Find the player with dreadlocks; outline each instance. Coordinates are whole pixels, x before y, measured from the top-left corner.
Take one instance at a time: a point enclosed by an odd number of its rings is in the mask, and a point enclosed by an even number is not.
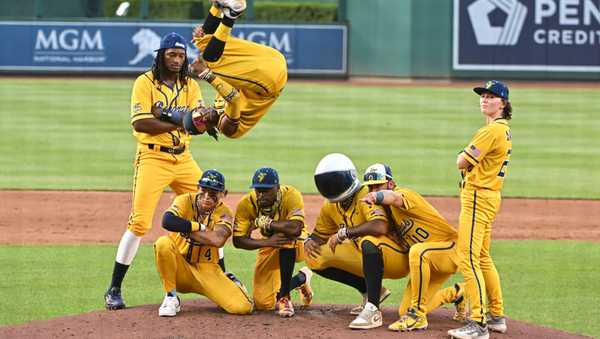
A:
[[[131,99],[131,123],[133,127],[133,135],[137,141],[137,149],[134,164],[135,168],[133,184],[133,204],[127,226],[118,247],[110,286],[105,295],[105,306],[109,309],[120,309],[125,307],[121,292],[121,284],[129,267],[137,252],[142,236],[150,230],[155,209],[163,191],[168,185],[178,195],[197,191],[197,184],[203,172],[194,160],[190,151],[191,136],[182,128],[182,116],[186,113],[202,106],[202,98],[199,85],[188,76],[188,65],[185,39],[176,33],[170,33],[162,38],[152,69],[139,76],[134,83]]]

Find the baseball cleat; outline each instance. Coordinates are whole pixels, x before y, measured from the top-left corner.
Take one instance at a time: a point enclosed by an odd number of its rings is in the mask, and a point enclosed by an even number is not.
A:
[[[388,326],[388,329],[394,331],[409,332],[407,331],[423,330],[427,329],[428,325],[427,319],[425,316],[421,316],[417,315],[413,309],[409,309],[406,314],[399,319],[399,320]]]
[[[365,292],[363,295],[363,303],[351,309],[350,312],[351,315],[357,315],[361,313],[367,301],[367,295]],[[388,289],[384,287],[382,287],[380,293],[380,304],[384,301],[391,295],[391,291]]]
[[[453,286],[456,290],[456,297],[453,303],[455,306],[455,312],[452,319],[458,322],[465,323],[469,320],[466,307],[466,300],[464,297],[464,283],[458,284],[458,283]]]
[[[305,283],[298,287],[300,294],[302,306],[305,307],[309,306],[312,302],[314,295],[313,291],[311,287],[311,280],[313,273],[309,268],[305,266],[299,270],[305,275]]]
[[[285,318],[289,317],[293,317],[295,313],[293,305],[291,301],[288,297],[283,297],[279,299],[277,303],[278,311],[279,316]]]
[[[382,326],[382,313],[373,303],[367,302],[364,307],[360,314],[349,324],[349,328],[354,329],[369,329],[376,328]]]
[[[179,297],[166,295],[160,307],[158,312],[161,317],[163,316],[172,317],[176,316],[177,313],[181,311],[180,301]]]
[[[216,0],[215,3],[216,7],[220,9],[225,16],[231,19],[236,19],[245,11],[246,7],[246,0]]]
[[[459,339],[489,339],[489,334],[488,329],[486,325],[482,326],[477,323],[478,322],[473,321],[469,321],[466,326],[456,329],[450,330],[446,333],[452,338]]]
[[[501,333],[506,333],[507,329],[506,317],[502,316],[500,316],[496,317],[489,313],[486,315],[487,321],[487,326],[490,331]]]
[[[107,291],[104,296],[106,309],[110,310],[114,310],[123,309],[126,307],[123,299],[121,295],[121,291],[120,288],[116,287],[112,287],[107,290]]]

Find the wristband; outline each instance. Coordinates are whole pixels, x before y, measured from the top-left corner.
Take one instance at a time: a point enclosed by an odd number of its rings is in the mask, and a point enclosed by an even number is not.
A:
[[[377,191],[375,197],[375,204],[380,205],[383,201],[385,196],[383,192],[384,191]]]
[[[179,125],[182,119],[183,114],[188,111],[184,109],[173,108],[169,109],[165,109],[161,110],[160,119],[160,120],[170,122],[174,124]]]
[[[200,228],[199,230],[203,232],[204,231],[206,230],[206,225],[205,225],[201,223],[199,224]]]

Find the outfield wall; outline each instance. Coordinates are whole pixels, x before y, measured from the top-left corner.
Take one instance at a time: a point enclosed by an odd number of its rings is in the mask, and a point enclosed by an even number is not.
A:
[[[514,0],[509,1],[479,0],[409,0],[398,1],[372,0],[367,7],[362,1],[348,1],[348,17],[350,24],[350,74],[364,76],[459,78],[487,77],[529,79],[600,80],[600,1],[548,0]]]

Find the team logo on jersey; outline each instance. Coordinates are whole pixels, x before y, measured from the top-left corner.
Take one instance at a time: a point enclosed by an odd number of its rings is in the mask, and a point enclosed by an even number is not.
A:
[[[141,103],[137,103],[133,105],[132,110],[134,113],[138,113],[142,111]]]
[[[527,7],[517,0],[477,0],[467,7],[467,9],[476,39],[478,45],[502,45],[509,46],[516,45],[519,39],[527,14]],[[496,11],[501,11],[507,16],[502,26],[495,25],[491,19],[491,15]]]

